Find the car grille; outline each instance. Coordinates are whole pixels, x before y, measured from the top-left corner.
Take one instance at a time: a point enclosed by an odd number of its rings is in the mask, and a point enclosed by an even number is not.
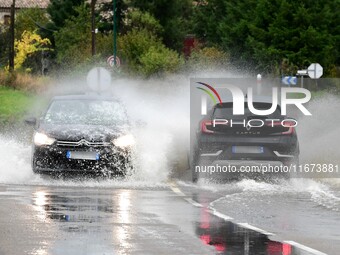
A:
[[[57,142],[57,146],[66,147],[78,147],[83,146],[96,147],[100,147],[109,146],[112,144],[108,142],[90,142],[86,140],[83,139],[79,141],[62,141],[58,140]]]

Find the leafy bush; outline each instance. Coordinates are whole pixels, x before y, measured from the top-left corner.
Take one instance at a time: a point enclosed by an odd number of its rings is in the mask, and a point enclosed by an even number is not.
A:
[[[21,40],[15,40],[15,49],[16,53],[14,63],[15,63],[14,68],[16,70],[20,69],[25,61],[26,61],[27,57],[35,53],[40,51],[49,50],[48,46],[52,44],[50,42],[48,38],[42,39],[34,30],[33,32],[29,31],[24,31],[21,36]]]
[[[147,52],[150,47],[156,47],[161,44],[158,38],[152,34],[145,30],[141,30],[133,29],[126,34],[118,38],[118,43],[119,49],[124,57],[128,62],[128,63],[132,69],[137,70],[140,64],[139,57]]]
[[[183,59],[178,56],[178,53],[165,47],[164,45],[160,45],[158,48],[154,47],[150,47],[145,53],[140,56],[140,63],[139,70],[144,76],[148,77],[154,74],[160,75],[166,73],[172,73],[178,70],[183,62]]]
[[[119,40],[119,48],[123,56],[128,62],[129,71],[132,71],[147,77],[157,73],[158,74],[175,71],[181,66],[182,60],[178,54],[174,51],[169,49],[164,46],[160,39],[148,31],[144,29],[139,30],[137,29],[133,29],[126,34],[120,37]]]
[[[27,92],[37,93],[40,92],[44,91],[49,87],[51,83],[51,79],[45,76],[38,76],[27,73],[19,72],[13,72],[11,73],[3,71],[0,71],[0,86],[5,86],[20,90]]]
[[[217,67],[225,67],[229,64],[228,60],[228,56],[225,52],[218,49],[214,47],[204,47],[206,48],[198,49],[194,50],[188,60],[187,65],[190,69],[198,70],[203,69],[213,69]]]

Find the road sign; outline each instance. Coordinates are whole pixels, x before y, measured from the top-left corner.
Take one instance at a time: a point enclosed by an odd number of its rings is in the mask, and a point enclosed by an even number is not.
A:
[[[87,83],[89,87],[93,90],[98,92],[107,90],[110,88],[111,84],[111,75],[109,71],[102,67],[96,67],[92,69],[91,69],[88,74],[87,77]]]
[[[308,68],[307,70],[308,72],[309,77],[313,79],[317,79],[321,77],[323,74],[323,67],[318,63],[312,63]]]
[[[308,75],[308,70],[298,70],[296,75],[301,75],[299,76]]]
[[[111,67],[115,66],[114,63],[114,57],[113,55],[109,57],[108,56],[107,62]],[[121,62],[120,61],[119,57],[117,55],[116,58],[116,67],[120,67]]]
[[[297,77],[295,76],[286,76],[282,78],[282,83],[284,83],[286,85],[296,85],[297,83]]]

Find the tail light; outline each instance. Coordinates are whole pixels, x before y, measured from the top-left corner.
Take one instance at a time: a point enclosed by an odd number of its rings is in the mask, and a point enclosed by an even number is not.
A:
[[[221,121],[215,120],[215,123],[213,123],[213,121],[209,120],[203,120],[201,123],[201,132],[206,133],[214,133],[216,132],[207,128],[210,127],[214,127],[214,128],[218,125],[220,125],[229,126],[229,122],[223,121],[225,120]],[[215,124],[215,127],[214,125]]]
[[[269,241],[267,245],[267,254],[270,255],[291,255],[292,253],[292,247],[290,244],[277,242],[275,241]]]
[[[297,124],[292,121],[287,121],[283,124],[285,124],[285,126],[282,125],[282,122],[277,122],[269,123],[268,125],[273,127],[276,126],[282,126],[286,128],[288,128],[288,130],[283,132],[281,132],[281,134],[286,135],[290,135],[295,133],[295,124]]]
[[[212,121],[208,120],[203,120],[201,123],[201,132],[204,133],[214,133],[214,131],[208,129],[207,127],[212,127],[213,125]]]

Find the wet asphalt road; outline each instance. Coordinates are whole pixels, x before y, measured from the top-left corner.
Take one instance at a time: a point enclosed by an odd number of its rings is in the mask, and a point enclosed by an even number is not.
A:
[[[221,196],[220,192],[212,192],[174,183],[155,187],[113,187],[82,187],[31,185],[0,185],[0,255],[25,254],[39,255],[96,254],[222,254],[295,255],[314,254],[289,244],[269,239],[266,235],[214,216],[211,210],[207,207],[209,203]]]

